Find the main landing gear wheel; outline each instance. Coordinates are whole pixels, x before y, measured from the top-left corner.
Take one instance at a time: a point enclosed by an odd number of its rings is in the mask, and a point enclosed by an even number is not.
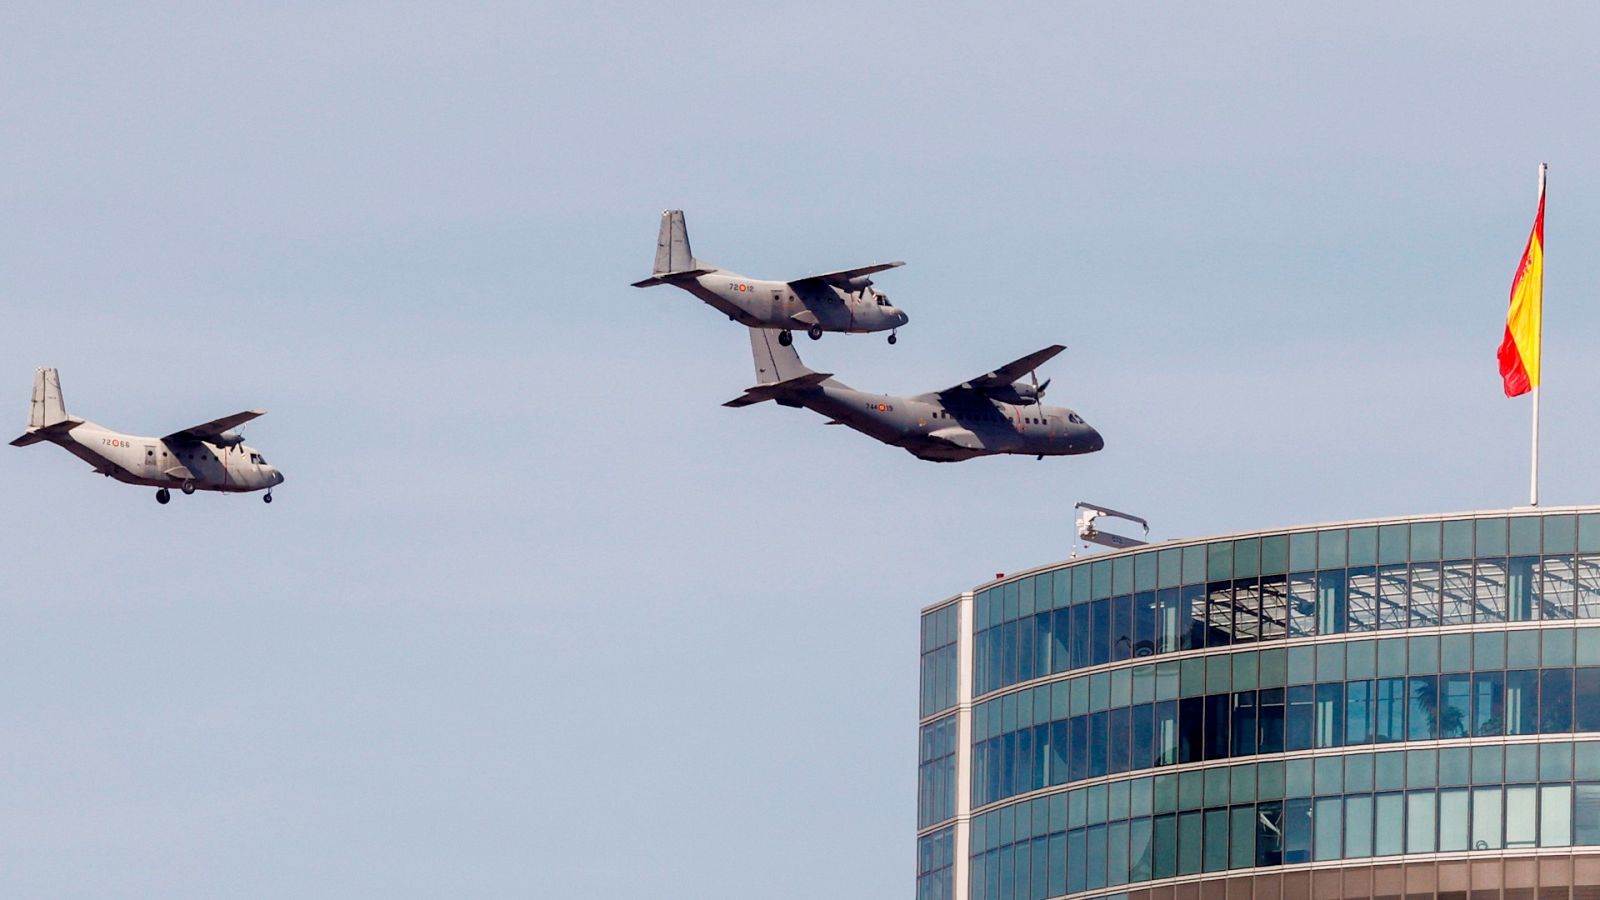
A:
[[[813,340],[819,340],[823,334],[823,328],[819,325],[812,325],[808,330],[807,335]]]
[[[270,504],[273,499],[270,491],[263,496],[263,502]]]
[[[191,495],[196,491],[196,486],[192,480],[185,480],[181,486],[182,492],[186,495]]]
[[[793,339],[792,332],[786,329],[779,332],[778,340],[781,346],[791,346]]]
[[[169,503],[171,496],[169,490],[165,488],[161,488],[157,490],[156,498],[159,504],[165,504]]]

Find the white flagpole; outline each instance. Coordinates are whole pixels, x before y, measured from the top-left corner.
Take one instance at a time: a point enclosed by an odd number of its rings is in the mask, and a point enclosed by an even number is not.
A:
[[[1538,503],[1539,424],[1540,406],[1540,387],[1536,385],[1533,389],[1530,495],[1530,506],[1536,507]],[[1542,312],[1543,261],[1544,247],[1541,239],[1540,254],[1540,294],[1539,327],[1535,338],[1540,360],[1539,364],[1540,376],[1542,382]],[[1538,196],[1542,202],[1545,192],[1547,164],[1542,162],[1539,169]]]

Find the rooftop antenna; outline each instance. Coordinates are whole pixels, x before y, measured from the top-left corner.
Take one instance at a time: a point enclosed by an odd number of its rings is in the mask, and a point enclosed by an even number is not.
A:
[[[1146,544],[1148,541],[1100,531],[1096,526],[1096,520],[1104,516],[1125,520],[1142,526],[1144,535],[1148,538],[1149,528],[1148,522],[1143,518],[1109,508],[1086,502],[1078,502],[1075,508],[1079,510],[1077,517],[1077,535],[1082,541],[1116,549],[1124,549]]]

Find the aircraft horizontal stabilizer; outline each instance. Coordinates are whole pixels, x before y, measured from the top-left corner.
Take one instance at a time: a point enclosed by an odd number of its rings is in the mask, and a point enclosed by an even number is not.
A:
[[[809,372],[791,379],[758,385],[750,388],[740,397],[722,404],[726,407],[737,408],[752,405],[809,389],[832,377],[831,373]]]
[[[52,424],[41,427],[29,428],[27,432],[9,442],[13,446],[22,447],[50,439],[52,437],[63,434],[84,423],[83,419],[73,416],[69,416]]]
[[[716,271],[712,268],[696,268],[692,269],[671,272],[659,273],[641,281],[635,282],[630,286],[642,288],[691,280]]]

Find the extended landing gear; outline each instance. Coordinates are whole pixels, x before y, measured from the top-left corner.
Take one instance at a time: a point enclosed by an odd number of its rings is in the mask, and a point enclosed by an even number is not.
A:
[[[269,504],[273,501],[272,495],[269,490],[263,497],[263,502]]]
[[[192,495],[196,489],[195,483],[191,480],[187,480],[182,483],[181,488],[182,492],[186,495]]]
[[[823,328],[819,325],[812,325],[808,330],[807,334],[813,341],[820,340],[823,334]]]
[[[156,498],[159,504],[165,505],[170,502],[171,496],[169,490],[165,488],[159,488],[156,494]]]
[[[778,340],[781,346],[790,346],[793,341],[793,336],[790,330],[785,329],[780,331],[778,338]]]
[[[888,336],[887,341],[891,346],[897,343],[897,336],[893,330],[891,330],[891,334]]]

